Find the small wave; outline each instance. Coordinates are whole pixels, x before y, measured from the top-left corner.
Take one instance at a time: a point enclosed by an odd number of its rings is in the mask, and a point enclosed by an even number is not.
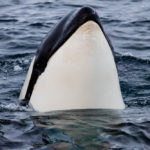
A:
[[[150,99],[148,99],[142,98],[144,99],[140,98],[138,99],[134,99],[126,101],[125,100],[125,105],[126,103],[127,107],[145,107],[143,106],[147,107],[150,106]]]
[[[19,65],[15,65],[17,66],[14,66],[14,71],[19,71],[23,70],[22,67],[19,66]]]
[[[123,49],[133,50],[140,51],[149,50],[150,48],[150,47],[149,45],[145,46],[147,45],[143,42],[141,43],[143,44],[139,43],[138,44],[136,40],[138,39],[131,39],[131,40],[135,40],[136,42],[136,43],[135,45],[131,44],[130,46],[130,44],[126,45],[126,44],[119,47]]]
[[[13,39],[11,38],[13,37],[5,33],[0,33],[0,40],[3,41],[1,40],[6,41]]]
[[[125,56],[129,56],[134,57],[132,53],[130,52],[128,52],[123,55]]]
[[[5,22],[3,23],[10,22],[17,22],[19,20],[15,19],[0,19],[0,22]]]
[[[30,24],[30,26],[37,26],[38,27],[43,26],[43,23],[37,22],[35,23]]]
[[[108,24],[117,25],[121,23],[121,20],[117,19],[114,19],[106,18],[103,17],[99,20],[103,21],[101,22],[107,25]]]
[[[37,6],[39,7],[40,6],[49,5],[50,5],[54,2],[37,2],[33,4]]]
[[[46,133],[44,137],[43,135],[44,142],[45,141],[48,143],[53,143],[54,144],[58,141],[60,141],[74,144],[75,142],[72,137],[69,136],[64,134],[61,130],[53,128],[51,129],[46,129],[45,132]]]
[[[0,60],[0,65],[1,67],[5,66],[9,65],[7,66],[11,65],[15,67],[15,65],[22,65],[20,66],[24,65],[29,64],[32,58],[26,57],[22,58],[20,58],[12,59],[8,58],[10,59],[6,59]],[[16,55],[20,57],[21,56],[23,55]]]
[[[33,23],[29,24],[29,26],[40,28],[38,27],[48,27],[49,29],[49,26],[44,23],[39,22]]]
[[[118,53],[117,52],[115,57],[117,62],[118,61],[122,61],[120,60],[129,61],[127,60],[132,61],[130,60],[134,61],[135,61],[146,64],[150,64],[150,58],[143,58],[134,56],[131,52],[129,52],[122,54]]]
[[[138,26],[142,26],[147,24],[148,26],[150,24],[150,20],[146,19],[144,20],[140,20],[132,21],[131,24],[137,27]]]
[[[25,63],[23,64],[29,64],[29,59],[25,59],[23,62]]]
[[[23,58],[28,57],[34,54],[35,53],[26,53],[28,52],[24,53],[12,54],[13,55],[9,54],[4,56],[2,55],[0,55],[0,62],[5,61],[7,61],[9,59],[16,59],[16,60],[20,58]]]
[[[14,60],[13,59],[1,60],[0,61],[0,68],[1,66],[0,71],[0,73],[5,74],[1,76],[9,75],[13,75],[15,71],[16,72],[21,72],[28,69],[31,59],[32,58],[22,58],[20,59],[21,58]]]
[[[0,104],[0,112],[7,112],[5,111],[12,112],[17,112],[15,111],[24,112],[30,112],[33,110],[31,108],[27,107],[20,106],[18,102],[18,104],[14,103],[9,103],[11,104],[3,105],[5,104]]]

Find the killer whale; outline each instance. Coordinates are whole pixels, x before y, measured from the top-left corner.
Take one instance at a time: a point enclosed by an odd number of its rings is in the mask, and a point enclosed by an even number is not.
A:
[[[122,99],[116,66],[115,64],[112,45],[101,24],[98,14],[92,8],[88,7],[84,7],[72,11],[61,20],[48,34],[39,47],[31,63],[27,76],[20,94],[20,97],[22,105],[29,103],[36,111],[40,111],[42,112],[54,110],[79,109],[92,109],[99,108],[122,109],[125,107]]]

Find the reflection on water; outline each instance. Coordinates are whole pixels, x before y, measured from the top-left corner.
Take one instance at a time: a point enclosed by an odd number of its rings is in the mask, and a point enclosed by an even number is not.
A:
[[[143,139],[139,139],[135,136],[140,132],[143,132],[141,128],[141,122],[139,122],[139,126],[134,124],[129,121],[129,119],[124,117],[126,111],[118,110],[76,110],[74,111],[61,111],[46,113],[33,113],[32,116],[34,120],[37,127],[41,127],[43,130],[43,139],[47,145],[53,148],[60,149],[64,148],[83,149],[91,150],[92,149],[109,149],[109,148],[113,149],[117,148],[126,147],[131,148],[134,143],[134,147],[144,147],[138,144],[139,141],[148,138],[144,135]],[[137,115],[134,119],[137,121]],[[146,144],[148,144],[149,137]],[[132,116],[129,117],[132,118]]]
[[[35,113],[32,115],[36,122],[36,126],[40,127],[45,128],[44,133],[44,139],[47,143],[56,145],[53,147],[57,148],[68,147],[73,147],[77,149],[81,149],[86,147],[86,149],[92,149],[107,148],[111,147],[111,143],[108,140],[112,138],[109,132],[115,132],[112,134],[117,134],[121,132],[118,125],[123,123],[123,120],[120,115],[121,115],[119,111],[107,110],[77,110],[75,111],[65,111],[53,112],[41,114],[37,114]],[[116,130],[116,125],[118,126]]]

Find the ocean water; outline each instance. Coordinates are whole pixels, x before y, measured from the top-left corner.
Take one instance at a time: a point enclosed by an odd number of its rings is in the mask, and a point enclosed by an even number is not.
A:
[[[0,150],[113,150],[150,150],[150,0],[88,0],[84,1],[62,0],[1,0],[0,3]],[[114,47],[119,76],[123,98],[126,105],[126,109],[121,111],[113,110],[88,110],[64,111],[45,113],[41,114],[33,111],[29,108],[19,106],[18,97],[28,69],[30,62],[42,40],[53,26],[65,15],[73,9],[82,7],[83,6],[91,6],[97,11],[101,19],[102,24],[106,32],[111,40]]]

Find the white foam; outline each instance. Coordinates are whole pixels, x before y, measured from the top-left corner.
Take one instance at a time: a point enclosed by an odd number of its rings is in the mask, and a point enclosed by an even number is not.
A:
[[[14,71],[21,71],[22,69],[19,65],[15,65],[17,66],[14,66]]]

